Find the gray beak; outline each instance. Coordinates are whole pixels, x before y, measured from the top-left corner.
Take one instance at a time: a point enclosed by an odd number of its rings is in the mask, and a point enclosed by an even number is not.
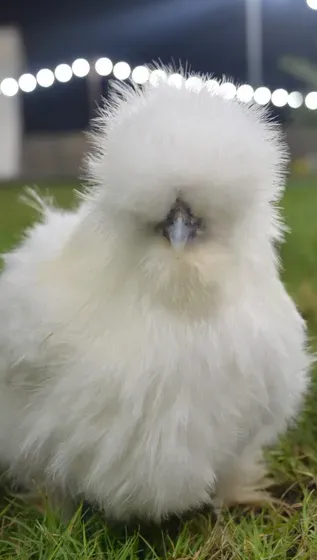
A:
[[[174,219],[171,225],[167,226],[166,230],[168,235],[168,237],[172,247],[177,251],[183,250],[189,239],[191,231],[190,225],[188,224],[185,216],[181,213],[177,214]]]
[[[166,219],[161,225],[161,230],[163,234],[169,241],[172,247],[176,251],[182,251],[186,246],[188,242],[196,237],[201,225],[201,220],[195,218],[191,212],[190,208],[180,200],[177,200]]]

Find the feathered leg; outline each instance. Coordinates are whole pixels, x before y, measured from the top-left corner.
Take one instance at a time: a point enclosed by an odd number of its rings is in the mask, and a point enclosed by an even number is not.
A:
[[[253,449],[250,453],[246,450],[240,458],[234,461],[228,470],[218,478],[215,495],[213,502],[215,509],[218,510],[223,507],[230,507],[237,505],[261,506],[271,503],[273,499],[268,491],[269,487],[273,485],[273,480],[269,475],[268,469],[262,451],[257,451],[255,454]]]

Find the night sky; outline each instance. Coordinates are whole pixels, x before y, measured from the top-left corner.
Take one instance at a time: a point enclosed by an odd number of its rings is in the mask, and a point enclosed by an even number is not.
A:
[[[165,63],[182,61],[187,63],[196,71],[211,72],[220,77],[225,74],[241,81],[246,81],[244,0],[58,0],[48,3],[38,0],[12,0],[0,8],[0,24],[18,23],[22,29],[26,51],[26,71],[35,72],[42,67],[54,68],[60,62],[72,62],[75,58],[82,57],[94,59],[100,56],[107,56],[115,62],[125,60],[132,66],[160,59]],[[278,69],[278,61],[283,54],[291,54],[317,60],[317,12],[308,9],[305,0],[263,0],[264,64],[264,81],[270,88],[283,87],[290,89],[303,87]],[[82,129],[86,127],[89,113],[85,80],[75,78],[67,84],[57,84],[46,90],[39,88],[32,93],[23,96],[26,131]]]

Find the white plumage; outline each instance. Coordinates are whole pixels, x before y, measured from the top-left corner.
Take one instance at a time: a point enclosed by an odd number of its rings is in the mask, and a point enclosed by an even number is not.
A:
[[[98,120],[94,152],[88,161],[88,173],[93,184],[74,212],[63,212],[43,203],[42,222],[28,232],[22,244],[6,257],[6,266],[0,280],[0,460],[10,473],[29,488],[34,484],[59,500],[84,498],[102,507],[109,516],[126,520],[132,515],[157,519],[211,502],[219,504],[257,499],[262,483],[261,452],[264,445],[272,444],[297,413],[307,386],[310,357],[306,349],[305,325],[280,281],[274,243],[282,238],[282,226],[275,204],[282,194],[284,182],[285,150],[278,127],[269,122],[262,109],[226,99],[204,86],[199,92],[161,82],[140,91],[125,85],[113,86],[112,98]]]

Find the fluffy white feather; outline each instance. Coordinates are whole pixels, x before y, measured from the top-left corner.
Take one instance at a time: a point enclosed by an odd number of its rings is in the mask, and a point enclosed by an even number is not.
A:
[[[273,443],[297,413],[306,390],[311,359],[306,349],[305,325],[279,279],[274,243],[281,238],[282,225],[275,204],[283,192],[286,153],[279,129],[269,121],[261,109],[225,99],[205,86],[199,92],[176,88],[163,81],[140,90],[125,85],[113,86],[112,97],[98,119],[94,152],[88,161],[88,173],[92,183],[78,209],[64,213],[43,203],[42,222],[28,232],[22,244],[6,257],[6,266],[0,280],[0,460],[13,476],[31,488],[31,481],[54,497],[84,498],[103,508],[107,515],[125,520],[132,515],[157,519],[205,504],[252,500],[259,486],[261,447]],[[202,235],[187,243],[182,251],[176,251],[157,228],[180,197],[203,222]]]

